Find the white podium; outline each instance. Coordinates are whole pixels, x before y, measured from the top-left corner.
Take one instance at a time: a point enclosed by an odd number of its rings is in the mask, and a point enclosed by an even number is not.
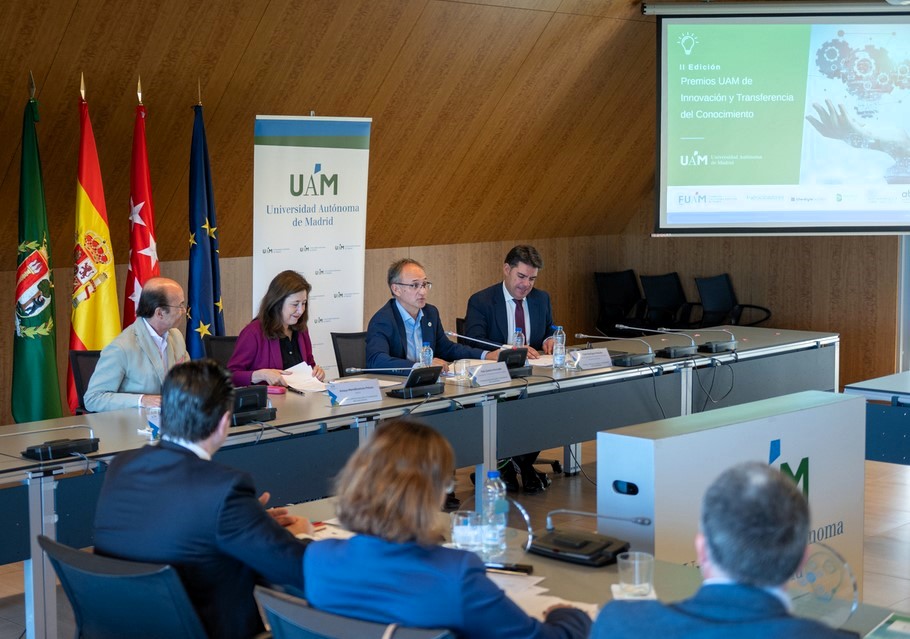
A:
[[[649,517],[653,523],[646,527],[619,521],[599,520],[598,531],[630,541],[633,550],[652,552],[658,559],[684,564],[696,562],[693,540],[698,528],[701,500],[706,488],[724,469],[741,461],[761,461],[792,475],[809,500],[812,528],[809,542],[821,541],[836,549],[849,562],[862,585],[863,566],[865,399],[820,391],[809,391],[726,408],[597,433],[597,513],[620,517]]]

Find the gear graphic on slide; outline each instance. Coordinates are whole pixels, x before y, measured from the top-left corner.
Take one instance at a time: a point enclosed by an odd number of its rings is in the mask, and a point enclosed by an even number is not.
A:
[[[816,63],[820,71],[829,78],[843,78],[846,71],[851,67],[854,57],[854,51],[844,40],[836,39],[824,43],[817,52],[816,59]]]
[[[905,60],[899,64],[898,64],[892,75],[894,85],[900,89],[910,89],[910,60]]]

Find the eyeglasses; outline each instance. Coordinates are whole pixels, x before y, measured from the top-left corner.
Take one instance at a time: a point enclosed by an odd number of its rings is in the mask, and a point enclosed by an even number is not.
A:
[[[408,283],[397,282],[393,282],[393,284],[405,287],[410,288],[415,291],[420,289],[431,290],[433,285],[432,282],[426,281],[422,282]]]
[[[187,306],[186,302],[183,302],[178,305],[163,304],[162,306],[170,308],[174,308],[179,309],[183,311],[186,311],[188,307]]]

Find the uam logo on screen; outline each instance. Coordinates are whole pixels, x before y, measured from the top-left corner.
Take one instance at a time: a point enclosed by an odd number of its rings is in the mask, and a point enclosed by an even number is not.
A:
[[[321,163],[316,163],[312,175],[298,174],[290,174],[290,191],[291,195],[296,197],[305,196],[324,196],[329,188],[332,195],[338,195],[338,175],[337,173],[330,176],[322,172],[322,167]]]
[[[707,166],[709,160],[708,155],[701,154],[696,150],[690,155],[680,155],[680,166]]]

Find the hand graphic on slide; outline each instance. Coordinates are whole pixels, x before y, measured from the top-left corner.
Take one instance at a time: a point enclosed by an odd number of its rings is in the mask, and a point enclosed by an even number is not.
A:
[[[846,107],[842,104],[835,106],[829,99],[824,106],[813,102],[813,107],[820,117],[806,116],[806,120],[810,122],[821,135],[833,139],[839,139],[857,148],[864,148],[886,152],[898,161],[910,157],[910,135],[904,130],[894,127],[883,127],[875,128],[860,124],[848,115]]]

